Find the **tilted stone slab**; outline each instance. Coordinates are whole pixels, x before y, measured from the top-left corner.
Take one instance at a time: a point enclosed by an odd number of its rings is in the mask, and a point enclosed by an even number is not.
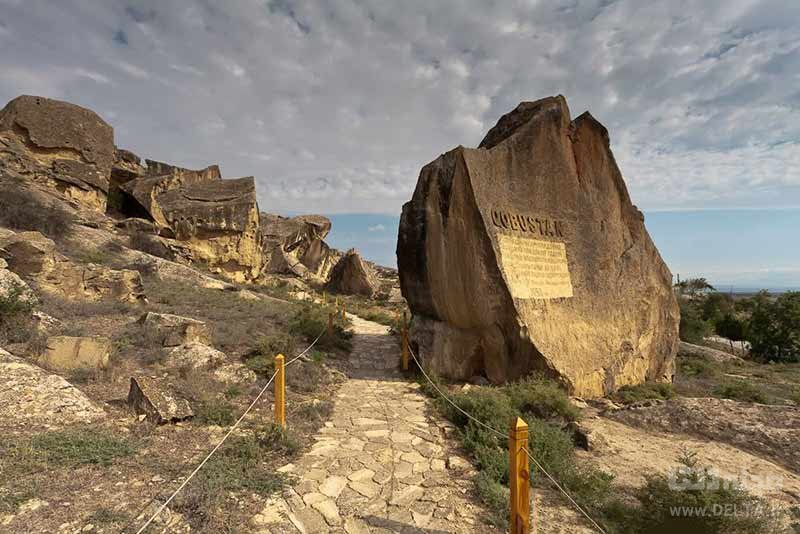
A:
[[[488,133],[478,149],[456,148],[423,167],[412,200],[404,206],[400,225],[397,252],[402,291],[413,312],[412,347],[430,369],[442,376],[462,380],[484,374],[496,384],[539,371],[560,379],[573,394],[592,397],[647,380],[671,381],[678,340],[679,310],[672,289],[672,277],[645,229],[642,213],[633,205],[609,145],[608,131],[587,112],[572,122],[565,99],[560,96],[522,104],[505,116]]]
[[[169,386],[161,383],[154,379],[142,376],[131,378],[129,393],[127,399],[128,404],[138,415],[144,415],[148,421],[157,424],[162,424],[190,419],[194,414],[187,400],[180,397],[170,390]]]

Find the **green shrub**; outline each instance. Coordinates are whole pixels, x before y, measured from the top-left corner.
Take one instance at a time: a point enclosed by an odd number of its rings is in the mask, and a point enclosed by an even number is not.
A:
[[[477,388],[464,392],[450,395],[451,400],[460,408],[473,416],[482,423],[498,431],[499,435],[471,419],[440,397],[431,386],[422,389],[437,396],[436,408],[459,428],[464,449],[471,454],[480,471],[475,483],[478,495],[491,512],[490,522],[498,526],[505,526],[507,522],[508,446],[506,434],[513,420],[521,415],[529,425],[529,449],[538,462],[572,494],[582,505],[601,516],[613,498],[609,488],[612,476],[590,467],[580,467],[575,460],[572,434],[561,426],[577,418],[579,414],[569,402],[567,395],[554,383],[542,378],[533,378],[506,387]],[[545,477],[531,465],[532,484],[547,484]],[[550,419],[544,420],[536,415]]]
[[[699,466],[694,453],[685,453],[680,460],[681,468],[672,476],[660,474],[647,476],[645,485],[635,493],[639,504],[636,513],[629,518],[634,521],[633,532],[644,532],[658,534],[665,534],[678,532],[690,534],[755,534],[772,532],[776,527],[771,510],[767,502],[748,493],[736,482],[723,479],[710,474],[707,468]]]
[[[668,400],[675,396],[674,386],[670,383],[646,382],[632,386],[625,386],[615,393],[615,398],[620,401],[627,404],[647,400]]]
[[[258,354],[251,356],[247,356],[244,361],[244,365],[249,369],[261,376],[271,376],[275,372],[274,357],[269,357]]]
[[[232,425],[236,421],[235,408],[231,403],[218,400],[210,401],[201,402],[195,410],[195,421],[201,424],[208,425],[215,425],[225,427]]]
[[[712,333],[712,325],[708,322],[702,319],[700,312],[694,303],[686,299],[679,299],[680,311],[680,316],[679,333],[680,339],[692,343],[700,343],[706,337]]]
[[[713,378],[719,374],[719,370],[716,365],[705,358],[687,355],[680,355],[677,359],[678,373],[685,376],[703,378]]]
[[[322,334],[317,343],[316,347],[322,350],[328,350],[337,349],[349,352],[352,347],[352,333],[346,330],[349,321],[335,314],[332,336],[327,336],[328,314],[334,310],[328,308],[311,305],[304,305],[293,317],[289,325],[289,331],[295,335],[301,336],[310,344]]]
[[[283,354],[287,358],[292,358],[295,353],[295,340],[291,335],[281,332],[277,332],[270,335],[261,336],[258,340],[255,350],[260,355],[273,358],[279,354]]]
[[[753,384],[742,380],[732,380],[719,385],[713,390],[713,394],[718,397],[741,401],[768,404],[770,400],[766,393]]]

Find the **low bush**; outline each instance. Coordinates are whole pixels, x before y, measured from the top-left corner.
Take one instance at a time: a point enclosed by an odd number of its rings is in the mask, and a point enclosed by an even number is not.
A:
[[[668,400],[675,396],[674,386],[670,383],[647,382],[633,386],[623,386],[614,396],[617,400],[627,404],[647,400]]]
[[[349,321],[341,318],[340,314],[334,314],[333,335],[329,337],[326,332],[328,323],[328,314],[334,310],[314,305],[304,305],[294,316],[289,324],[289,331],[295,335],[302,336],[307,342],[311,343],[319,337],[316,347],[322,350],[331,350],[336,349],[348,352],[352,349],[352,333],[346,330]]]
[[[471,454],[480,471],[476,481],[476,491],[484,504],[492,513],[489,521],[503,528],[507,523],[508,497],[508,444],[506,434],[514,418],[521,416],[529,424],[529,449],[538,462],[552,475],[585,507],[602,516],[613,501],[609,488],[612,476],[593,468],[579,466],[575,460],[572,436],[564,427],[579,417],[579,411],[570,404],[567,394],[553,382],[541,377],[534,377],[506,387],[476,388],[463,393],[450,394],[450,398],[460,410],[441,398],[430,385],[423,387],[423,391],[436,394],[436,408],[459,428],[465,450]],[[543,476],[532,476],[533,484],[544,484],[546,480]],[[464,415],[463,410],[482,423],[478,423]],[[485,425],[497,430],[499,435],[483,426]],[[531,473],[538,469],[532,464]]]
[[[26,343],[35,337],[37,332],[31,312],[33,311],[33,303],[25,297],[26,291],[22,285],[14,285],[4,295],[0,295],[0,344]]]
[[[715,378],[719,373],[718,366],[712,362],[704,358],[700,357],[684,355],[679,355],[677,361],[678,373],[684,376],[702,378]]]
[[[726,480],[715,476],[705,467],[699,466],[694,453],[686,452],[679,461],[681,467],[671,475],[660,474],[647,476],[645,485],[635,493],[639,504],[635,513],[628,516],[630,532],[645,532],[657,534],[667,534],[677,532],[692,534],[755,534],[772,532],[777,526],[774,519],[775,515],[766,501],[750,494],[735,481]]]
[[[279,426],[277,430],[270,427],[261,433],[232,437],[208,462],[195,478],[178,496],[174,502],[174,509],[185,515],[194,529],[212,532],[225,532],[228,525],[224,522],[225,513],[219,513],[219,509],[226,504],[230,492],[245,491],[266,497],[282,489],[288,480],[281,473],[277,473],[264,462],[264,458],[273,454],[277,451],[296,450],[294,443]]]
[[[195,414],[194,421],[200,424],[207,425],[215,425],[225,427],[232,425],[236,421],[235,406],[225,401],[217,400],[204,401],[199,403],[195,410]]]
[[[718,385],[713,391],[713,395],[723,398],[747,402],[751,402],[764,404],[768,404],[770,400],[769,396],[756,385],[747,381],[739,380],[732,380]]]
[[[32,193],[20,187],[0,183],[0,225],[11,229],[25,231],[37,231],[55,240],[69,236],[72,228],[73,216],[58,204],[54,202],[44,202]]]

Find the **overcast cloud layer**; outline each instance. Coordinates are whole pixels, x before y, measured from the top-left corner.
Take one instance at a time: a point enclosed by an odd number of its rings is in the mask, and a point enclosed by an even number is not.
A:
[[[646,209],[800,206],[800,1],[790,0],[430,1],[202,1],[0,0],[0,100],[26,93],[65,99],[94,109],[115,127],[117,144],[144,156],[195,168],[219,161],[226,177],[256,175],[262,209],[275,212],[397,212],[412,192],[420,167],[455,145],[476,146],[487,129],[521,101],[561,93],[567,97],[574,117],[588,109],[611,130],[612,145],[635,202]]]

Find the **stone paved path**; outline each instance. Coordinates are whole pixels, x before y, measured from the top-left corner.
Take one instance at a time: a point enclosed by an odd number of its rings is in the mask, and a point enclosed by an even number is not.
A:
[[[418,391],[418,385],[404,380],[396,369],[399,357],[397,342],[388,335],[388,328],[351,315],[355,335],[350,376],[338,393],[332,418],[320,431],[312,448],[294,464],[285,466],[280,470],[294,474],[299,482],[272,501],[250,522],[258,533],[343,533],[352,534],[385,533],[489,533],[498,531],[480,521],[486,515],[471,497],[473,466],[454,449],[455,438],[444,439],[454,431],[452,426],[431,414],[426,397]]]

